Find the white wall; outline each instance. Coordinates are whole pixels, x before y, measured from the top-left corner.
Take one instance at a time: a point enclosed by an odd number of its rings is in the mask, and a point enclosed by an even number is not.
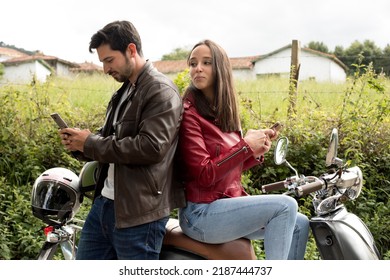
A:
[[[42,82],[45,82],[47,77],[51,74],[49,70],[37,61],[33,61],[17,65],[9,65],[6,67],[4,67],[4,74],[0,82],[1,83],[27,83],[31,82],[35,74],[36,79]]]
[[[300,61],[301,65],[299,75],[301,80],[314,79],[320,82],[342,82],[346,81],[346,74],[342,67],[332,60],[328,58],[314,55],[314,54],[306,52],[301,52]]]
[[[256,75],[262,75],[279,74],[283,75],[285,74],[289,75],[290,70],[291,58],[291,49],[287,49],[280,52],[270,56],[266,56],[266,57],[256,61],[253,69]]]
[[[256,78],[256,76],[255,72],[251,69],[252,70],[244,69],[233,69],[233,76],[235,79],[246,80],[252,80]]]
[[[316,81],[323,82],[342,82],[346,81],[346,73],[342,67],[330,58],[319,56],[313,53],[302,50],[301,51],[299,58],[300,63],[299,80],[315,79]],[[254,68],[256,75],[270,75],[275,74],[284,77],[289,77],[291,61],[291,48],[287,48],[279,52],[266,57],[257,61],[256,62]]]
[[[57,62],[56,67],[56,75],[61,76],[69,76],[71,73],[69,69],[69,66],[64,64],[60,62]]]

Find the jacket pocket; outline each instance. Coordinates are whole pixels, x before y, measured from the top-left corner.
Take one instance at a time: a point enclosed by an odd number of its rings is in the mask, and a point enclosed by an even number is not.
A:
[[[120,138],[122,138],[128,136],[133,136],[136,132],[136,125],[134,120],[128,120],[124,119],[115,123],[114,126],[115,135]]]
[[[163,190],[161,189],[163,184],[158,184],[159,181],[150,169],[146,168],[141,168],[145,176],[147,184],[149,187],[152,194],[156,196],[161,195]]]

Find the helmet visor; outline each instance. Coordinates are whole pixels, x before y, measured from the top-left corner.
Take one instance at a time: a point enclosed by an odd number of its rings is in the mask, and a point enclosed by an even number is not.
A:
[[[32,206],[46,210],[65,211],[71,210],[75,202],[76,197],[75,193],[71,192],[69,188],[63,187],[61,183],[56,181],[49,180],[47,181],[43,180],[36,185],[34,187],[32,198]]]

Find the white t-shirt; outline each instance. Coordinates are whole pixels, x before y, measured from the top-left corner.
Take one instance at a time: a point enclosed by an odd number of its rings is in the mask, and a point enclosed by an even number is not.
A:
[[[107,177],[104,182],[104,186],[101,193],[102,195],[103,196],[109,199],[114,200],[114,166],[116,166],[112,163],[110,163],[109,166]],[[122,96],[120,101],[116,109],[113,121],[113,126],[117,121],[118,114],[119,108],[120,108],[122,103],[125,101],[129,94],[131,89],[130,84],[129,84],[128,88],[127,88]]]

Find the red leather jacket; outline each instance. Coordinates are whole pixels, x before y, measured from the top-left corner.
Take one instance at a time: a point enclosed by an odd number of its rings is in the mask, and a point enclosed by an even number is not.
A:
[[[190,97],[184,100],[184,109],[183,118],[180,129],[179,140],[179,160],[182,170],[181,174],[184,179],[187,200],[196,203],[210,203],[220,198],[233,197],[248,195],[243,188],[241,182],[241,175],[243,171],[263,162],[254,158],[253,152],[244,140],[239,132],[224,133],[213,123],[199,115]]]

